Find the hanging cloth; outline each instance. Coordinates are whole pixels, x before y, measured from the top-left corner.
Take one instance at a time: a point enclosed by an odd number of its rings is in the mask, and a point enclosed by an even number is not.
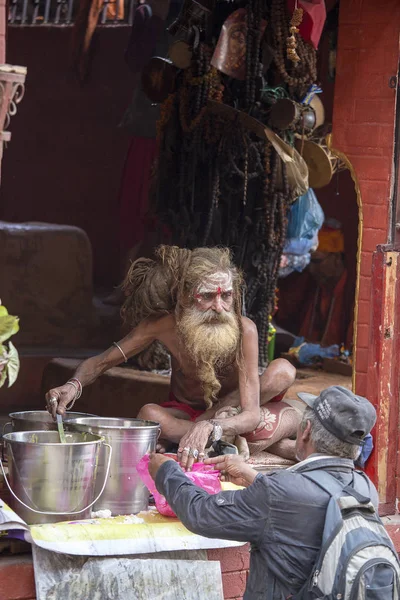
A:
[[[324,0],[296,0],[287,0],[287,5],[290,15],[292,14],[296,6],[303,9],[304,13],[302,21],[299,27],[299,33],[306,42],[310,42],[316,50],[317,50],[326,19],[326,8]]]

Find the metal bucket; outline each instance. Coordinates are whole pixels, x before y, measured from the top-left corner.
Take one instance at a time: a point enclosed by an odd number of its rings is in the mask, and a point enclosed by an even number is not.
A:
[[[57,431],[57,424],[47,410],[37,410],[35,411],[26,411],[10,413],[9,417],[11,421],[5,424],[3,430],[3,435],[7,426],[11,425],[13,432],[24,431],[52,430]],[[64,418],[64,423],[73,418],[78,418],[82,417],[95,416],[87,413],[75,412],[67,412]]]
[[[160,429],[159,423],[135,419],[89,417],[70,420],[69,427],[71,431],[88,432],[102,436],[112,446],[113,454],[109,477],[105,490],[100,499],[95,505],[94,510],[109,509],[113,515],[126,514],[134,514],[148,509],[149,492],[142,482],[136,470],[136,465],[144,455],[155,451]],[[101,481],[104,471],[105,453],[101,451],[99,461],[99,478]]]
[[[48,431],[33,431],[29,432],[17,432],[5,434],[3,438],[8,460],[8,479],[5,473],[1,459],[0,464],[3,475],[12,495],[11,508],[29,524],[55,522],[67,520],[76,515],[78,519],[90,518],[90,507],[97,501],[105,486],[111,461],[112,449],[100,436],[88,433],[66,432],[66,444],[60,444],[58,432]],[[100,482],[100,495],[93,500],[97,481],[99,454],[105,445],[109,449],[108,465]]]

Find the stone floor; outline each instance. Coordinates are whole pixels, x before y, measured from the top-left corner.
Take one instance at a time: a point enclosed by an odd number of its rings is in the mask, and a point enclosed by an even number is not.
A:
[[[352,377],[343,375],[325,372],[323,370],[319,370],[308,368],[297,369],[297,377],[294,385],[290,388],[285,397],[285,402],[287,402],[293,406],[303,410],[305,404],[299,400],[297,393],[301,392],[305,392],[317,395],[324,389],[333,385],[339,385],[351,389],[352,387]]]
[[[296,381],[287,394],[287,399],[296,399],[298,392],[307,392],[317,395],[324,389],[333,385],[339,385],[351,389],[352,385],[352,378],[349,376],[345,376],[340,374],[328,373],[321,370],[309,369],[298,369]]]

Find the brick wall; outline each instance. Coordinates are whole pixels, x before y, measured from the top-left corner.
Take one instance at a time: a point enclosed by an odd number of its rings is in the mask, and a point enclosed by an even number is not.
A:
[[[224,593],[224,600],[242,600],[245,589],[249,563],[249,544],[236,548],[207,550],[208,560],[220,560]],[[0,600],[35,600],[35,591],[32,560],[29,556],[20,556],[0,559]],[[396,546],[398,552],[400,548],[400,524],[396,521],[385,525]]]
[[[249,544],[240,547],[221,549],[207,550],[208,560],[216,560],[220,561],[221,565],[222,578],[224,595],[224,600],[242,600],[246,584],[250,558],[250,549]]]
[[[36,595],[32,559],[29,555],[19,556],[1,557],[0,562],[0,600],[35,600]]]
[[[356,387],[359,394],[367,394],[368,345],[370,332],[370,311],[372,254],[378,245],[388,241],[395,112],[396,91],[389,87],[389,79],[397,74],[399,53],[400,7],[398,0],[388,0],[378,3],[374,0],[341,0],[340,11],[337,65],[333,118],[333,146],[346,154],[354,167],[360,186],[364,220],[358,310],[358,330],[356,368]]]

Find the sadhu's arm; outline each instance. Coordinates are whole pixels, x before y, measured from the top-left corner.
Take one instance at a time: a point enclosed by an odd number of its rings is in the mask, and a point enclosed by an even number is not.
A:
[[[111,368],[125,362],[126,359],[139,353],[148,347],[152,342],[156,340],[169,325],[169,321],[168,317],[161,317],[160,319],[154,320],[144,320],[127,335],[102,353],[83,361],[78,367],[72,378],[77,380],[81,383],[82,387],[92,384],[98,377]],[[65,385],[49,390],[46,395],[48,404],[52,398],[57,399],[57,405],[51,405],[51,411],[55,419],[55,413],[64,414],[67,406],[76,397],[76,388],[70,384]]]

